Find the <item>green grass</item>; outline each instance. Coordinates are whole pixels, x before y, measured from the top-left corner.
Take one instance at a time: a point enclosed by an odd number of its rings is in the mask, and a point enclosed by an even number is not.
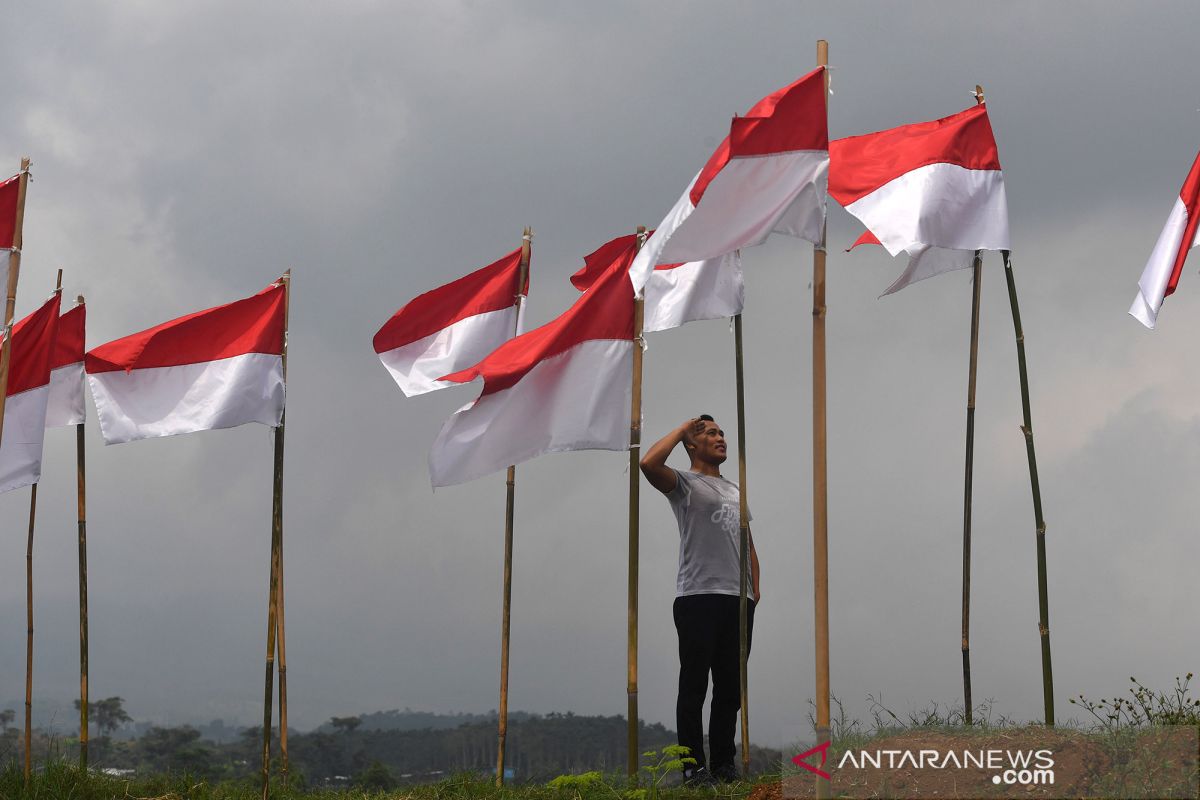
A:
[[[39,768],[26,792],[20,766],[12,762],[0,772],[0,800],[260,800],[261,788],[257,782],[246,780],[211,783],[184,775],[165,775],[146,778],[122,779],[95,773],[85,774],[75,767],[61,762],[52,762]],[[437,783],[402,787],[386,791],[359,788],[337,789],[316,789],[272,787],[271,796],[274,800],[363,800],[367,798],[393,800],[477,800],[484,798],[499,800],[632,800],[643,795],[629,785],[623,776],[601,776],[599,780],[581,781],[558,781],[556,785],[518,784],[497,789],[492,781],[475,775],[459,775]],[[751,781],[725,785],[717,790],[659,789],[659,800],[745,800],[754,785]]]

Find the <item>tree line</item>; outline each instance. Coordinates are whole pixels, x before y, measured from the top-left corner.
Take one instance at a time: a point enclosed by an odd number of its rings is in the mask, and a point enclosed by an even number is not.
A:
[[[419,718],[405,722],[403,715],[385,712],[373,715],[334,717],[315,731],[305,733],[289,731],[290,774],[295,779],[314,786],[368,781],[385,789],[387,784],[433,781],[454,773],[494,774],[497,740],[495,715],[434,715],[411,713]],[[136,775],[183,773],[212,780],[247,777],[257,774],[261,752],[261,728],[245,728],[236,740],[224,743],[205,739],[195,726],[151,727],[135,739],[116,739],[112,734],[131,721],[119,698],[109,698],[88,705],[95,732],[89,744],[89,762],[95,769],[130,770]],[[625,769],[627,733],[624,717],[576,715],[569,712],[540,715],[521,713],[510,715],[507,745],[507,766],[517,781],[542,781],[564,774],[592,771],[619,772]],[[78,741],[60,734],[38,731],[32,747],[35,759],[58,758],[69,761],[76,757]],[[9,710],[0,712],[0,762],[21,758],[21,738]],[[639,741],[643,750],[655,750],[677,741],[674,732],[659,724],[641,724]],[[778,769],[779,752],[752,747],[752,759],[759,770]],[[397,727],[376,727],[386,720]],[[447,718],[460,724],[445,728]],[[419,728],[407,726],[413,724],[430,723]]]

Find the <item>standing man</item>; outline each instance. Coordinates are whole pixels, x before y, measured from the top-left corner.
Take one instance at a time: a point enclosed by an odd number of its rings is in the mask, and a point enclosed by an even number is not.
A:
[[[685,779],[692,784],[714,784],[717,780],[734,781],[740,777],[735,762],[735,729],[741,705],[739,600],[740,596],[740,491],[738,485],[720,476],[720,466],[727,458],[724,433],[709,414],[687,421],[652,446],[640,461],[641,470],[652,486],[665,494],[679,525],[680,543],[676,597],[672,611],[678,635],[680,668],[677,704],[677,730],[680,744],[687,747],[698,763],[684,771]],[[759,561],[750,537],[751,588],[748,594],[748,645],[753,631],[754,610],[759,597]],[[702,717],[710,671],[713,687],[709,721],[710,761],[705,761]],[[675,470],[665,464],[669,454],[682,441],[692,463],[688,471]]]

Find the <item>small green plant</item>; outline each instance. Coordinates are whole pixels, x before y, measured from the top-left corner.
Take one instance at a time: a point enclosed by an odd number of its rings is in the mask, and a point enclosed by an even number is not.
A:
[[[1176,677],[1172,693],[1156,692],[1143,685],[1134,677],[1129,678],[1133,686],[1128,690],[1132,698],[1118,697],[1093,701],[1081,694],[1076,698],[1070,698],[1068,702],[1080,706],[1090,713],[1103,729],[1113,732],[1128,728],[1171,725],[1200,725],[1200,699],[1190,698],[1190,684],[1194,673],[1189,673],[1183,678]]]
[[[597,787],[603,783],[603,775],[598,771],[592,771],[579,774],[568,774],[560,775],[547,783],[548,788],[558,791],[571,792],[577,797]]]
[[[690,756],[690,748],[682,745],[666,745],[659,751],[650,750],[642,753],[642,757],[649,761],[640,767],[639,773],[645,773],[645,787],[631,790],[627,796],[633,800],[658,800],[660,787],[669,774],[698,764],[698,760]]]

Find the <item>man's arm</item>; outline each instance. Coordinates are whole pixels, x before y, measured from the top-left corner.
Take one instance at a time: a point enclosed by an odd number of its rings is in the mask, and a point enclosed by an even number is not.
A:
[[[684,423],[659,440],[646,451],[640,462],[641,470],[651,485],[665,495],[675,490],[677,482],[675,471],[666,466],[666,460],[676,445],[687,439],[695,427],[699,426],[703,430],[704,423],[695,418]]]

